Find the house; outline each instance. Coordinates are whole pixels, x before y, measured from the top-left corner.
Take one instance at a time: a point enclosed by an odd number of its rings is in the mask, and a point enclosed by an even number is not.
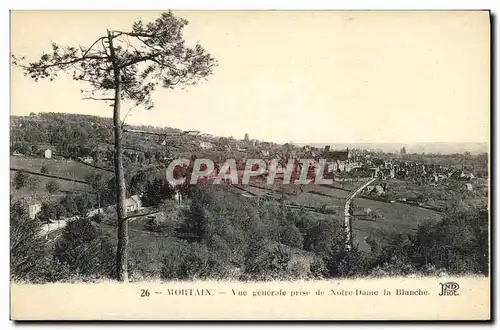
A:
[[[377,167],[370,167],[369,170],[370,174],[371,172],[371,177],[374,178],[379,176],[379,170],[381,170]]]
[[[16,149],[13,153],[13,156],[23,156],[25,155],[21,153],[17,150]]]
[[[46,149],[44,152],[44,157],[48,159],[51,159],[52,157],[52,150],[50,149]]]
[[[83,162],[90,164],[94,162],[94,159],[93,158],[89,156],[90,157],[84,157]]]
[[[474,174],[470,171],[463,170],[460,174],[460,178],[463,179],[467,180],[474,179]]]
[[[80,160],[85,163],[90,164],[94,162],[94,159],[92,157],[88,156],[86,157],[79,157]]]
[[[465,189],[468,191],[472,191],[473,189],[473,187],[471,183],[466,183],[465,185]]]
[[[379,196],[384,194],[387,190],[387,186],[384,184],[382,185],[370,185],[365,188],[363,192],[364,194],[369,195],[377,195]]]
[[[377,185],[377,187],[376,185],[374,191],[372,191],[372,193],[376,193],[377,195],[381,195],[385,193],[385,189],[381,185]]]
[[[213,147],[213,144],[210,142],[203,141],[201,142],[200,143],[200,147],[205,150],[210,149],[214,148]]]
[[[349,151],[348,149],[345,151],[335,151],[325,150],[322,154],[321,156],[328,161],[348,161],[350,157]]]
[[[142,204],[140,198],[136,195],[134,195],[127,199],[126,199],[124,204],[126,212],[133,212],[139,210],[142,206]]]
[[[29,218],[31,219],[35,219],[36,215],[41,211],[41,206],[42,206],[41,202],[33,198],[25,198],[24,200],[23,198],[23,203],[25,206],[28,212]]]
[[[395,172],[394,168],[383,168],[379,170],[379,172],[383,178],[394,178],[395,176]]]
[[[321,158],[325,159],[330,169],[340,171],[348,171],[352,168],[349,165],[350,160],[350,156],[349,149],[346,149],[346,151],[331,151],[325,147],[325,151],[321,154]]]

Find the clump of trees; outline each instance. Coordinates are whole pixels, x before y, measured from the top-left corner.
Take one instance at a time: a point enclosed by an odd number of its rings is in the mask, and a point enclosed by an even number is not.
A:
[[[40,223],[29,218],[26,208],[19,202],[11,204],[10,209],[10,258],[11,278],[18,280],[34,281],[38,279],[40,272],[38,266],[40,262],[46,254],[45,242],[39,233],[40,231]]]
[[[10,269],[11,279],[18,281],[23,281],[35,283],[80,280],[88,278],[96,278],[109,277],[113,276],[114,266],[113,247],[109,240],[95,229],[88,219],[82,218],[69,222],[56,242],[48,241],[40,234],[41,223],[28,217],[25,206],[21,203],[11,203],[10,214],[10,255],[11,265]]]
[[[450,274],[476,274],[489,275],[489,232],[488,211],[483,208],[468,207],[447,212],[443,220],[435,224],[427,223],[420,226],[415,234],[409,235],[381,232],[369,241],[371,248],[371,261],[369,266],[375,273],[397,275],[415,274],[419,272],[424,274],[431,269]]]
[[[53,254],[58,261],[68,266],[71,272],[87,278],[91,277],[100,278],[106,277],[111,278],[114,274],[115,269],[114,264],[114,249],[108,237],[97,231],[97,230],[88,218],[81,217],[73,221],[70,221],[64,228],[62,235],[56,242]]]
[[[14,185],[15,189],[21,189],[26,186],[28,182],[30,177],[28,173],[17,171],[14,175]]]
[[[347,249],[345,245],[345,233],[340,222],[322,215],[285,207],[277,202],[245,198],[226,191],[232,187],[200,184],[190,188],[185,205],[179,208],[173,201],[161,205],[159,214],[143,221],[140,228],[155,237],[157,251],[153,252],[150,245],[134,252],[129,264],[134,275],[155,278],[188,280],[195,279],[215,279],[268,280],[302,278],[341,278],[362,276],[463,274],[489,274],[489,226],[487,209],[467,206],[450,208],[440,222],[422,224],[415,233],[407,234],[379,231],[369,236],[370,252],[362,252],[357,246]],[[39,236],[40,222],[28,219],[22,204],[11,204],[11,235],[12,277],[19,280],[42,281],[66,280],[77,277],[84,278],[114,276],[114,242],[97,230],[99,224],[78,212],[79,219],[69,223],[55,244],[48,244]],[[86,203],[74,201],[71,195],[63,201],[77,209]],[[53,206],[43,206],[38,218],[43,221]]]

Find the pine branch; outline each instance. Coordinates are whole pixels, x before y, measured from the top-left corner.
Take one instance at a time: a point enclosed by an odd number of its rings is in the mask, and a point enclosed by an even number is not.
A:
[[[98,39],[85,51],[87,52],[83,53],[81,57],[84,58],[85,58],[92,48],[93,47],[100,41],[106,38],[104,37],[102,37]],[[81,50],[81,47],[80,48]]]

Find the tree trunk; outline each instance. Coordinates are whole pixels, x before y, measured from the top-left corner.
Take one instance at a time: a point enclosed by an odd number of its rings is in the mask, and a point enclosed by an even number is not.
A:
[[[115,91],[113,113],[114,135],[114,162],[116,186],[116,199],[117,221],[117,237],[118,239],[116,255],[116,272],[117,280],[123,282],[128,282],[128,269],[127,265],[128,255],[127,246],[128,248],[128,223],[125,219],[125,204],[124,206],[126,191],[122,157],[122,130],[120,116],[121,86],[122,88],[121,76],[113,45],[113,39],[111,34],[108,30],[108,36],[111,60],[112,59],[115,82]]]

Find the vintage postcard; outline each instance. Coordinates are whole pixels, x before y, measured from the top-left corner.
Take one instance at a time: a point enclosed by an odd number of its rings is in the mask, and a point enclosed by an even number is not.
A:
[[[480,11],[11,11],[10,203],[10,246],[11,318],[15,320],[490,320],[490,12]]]

